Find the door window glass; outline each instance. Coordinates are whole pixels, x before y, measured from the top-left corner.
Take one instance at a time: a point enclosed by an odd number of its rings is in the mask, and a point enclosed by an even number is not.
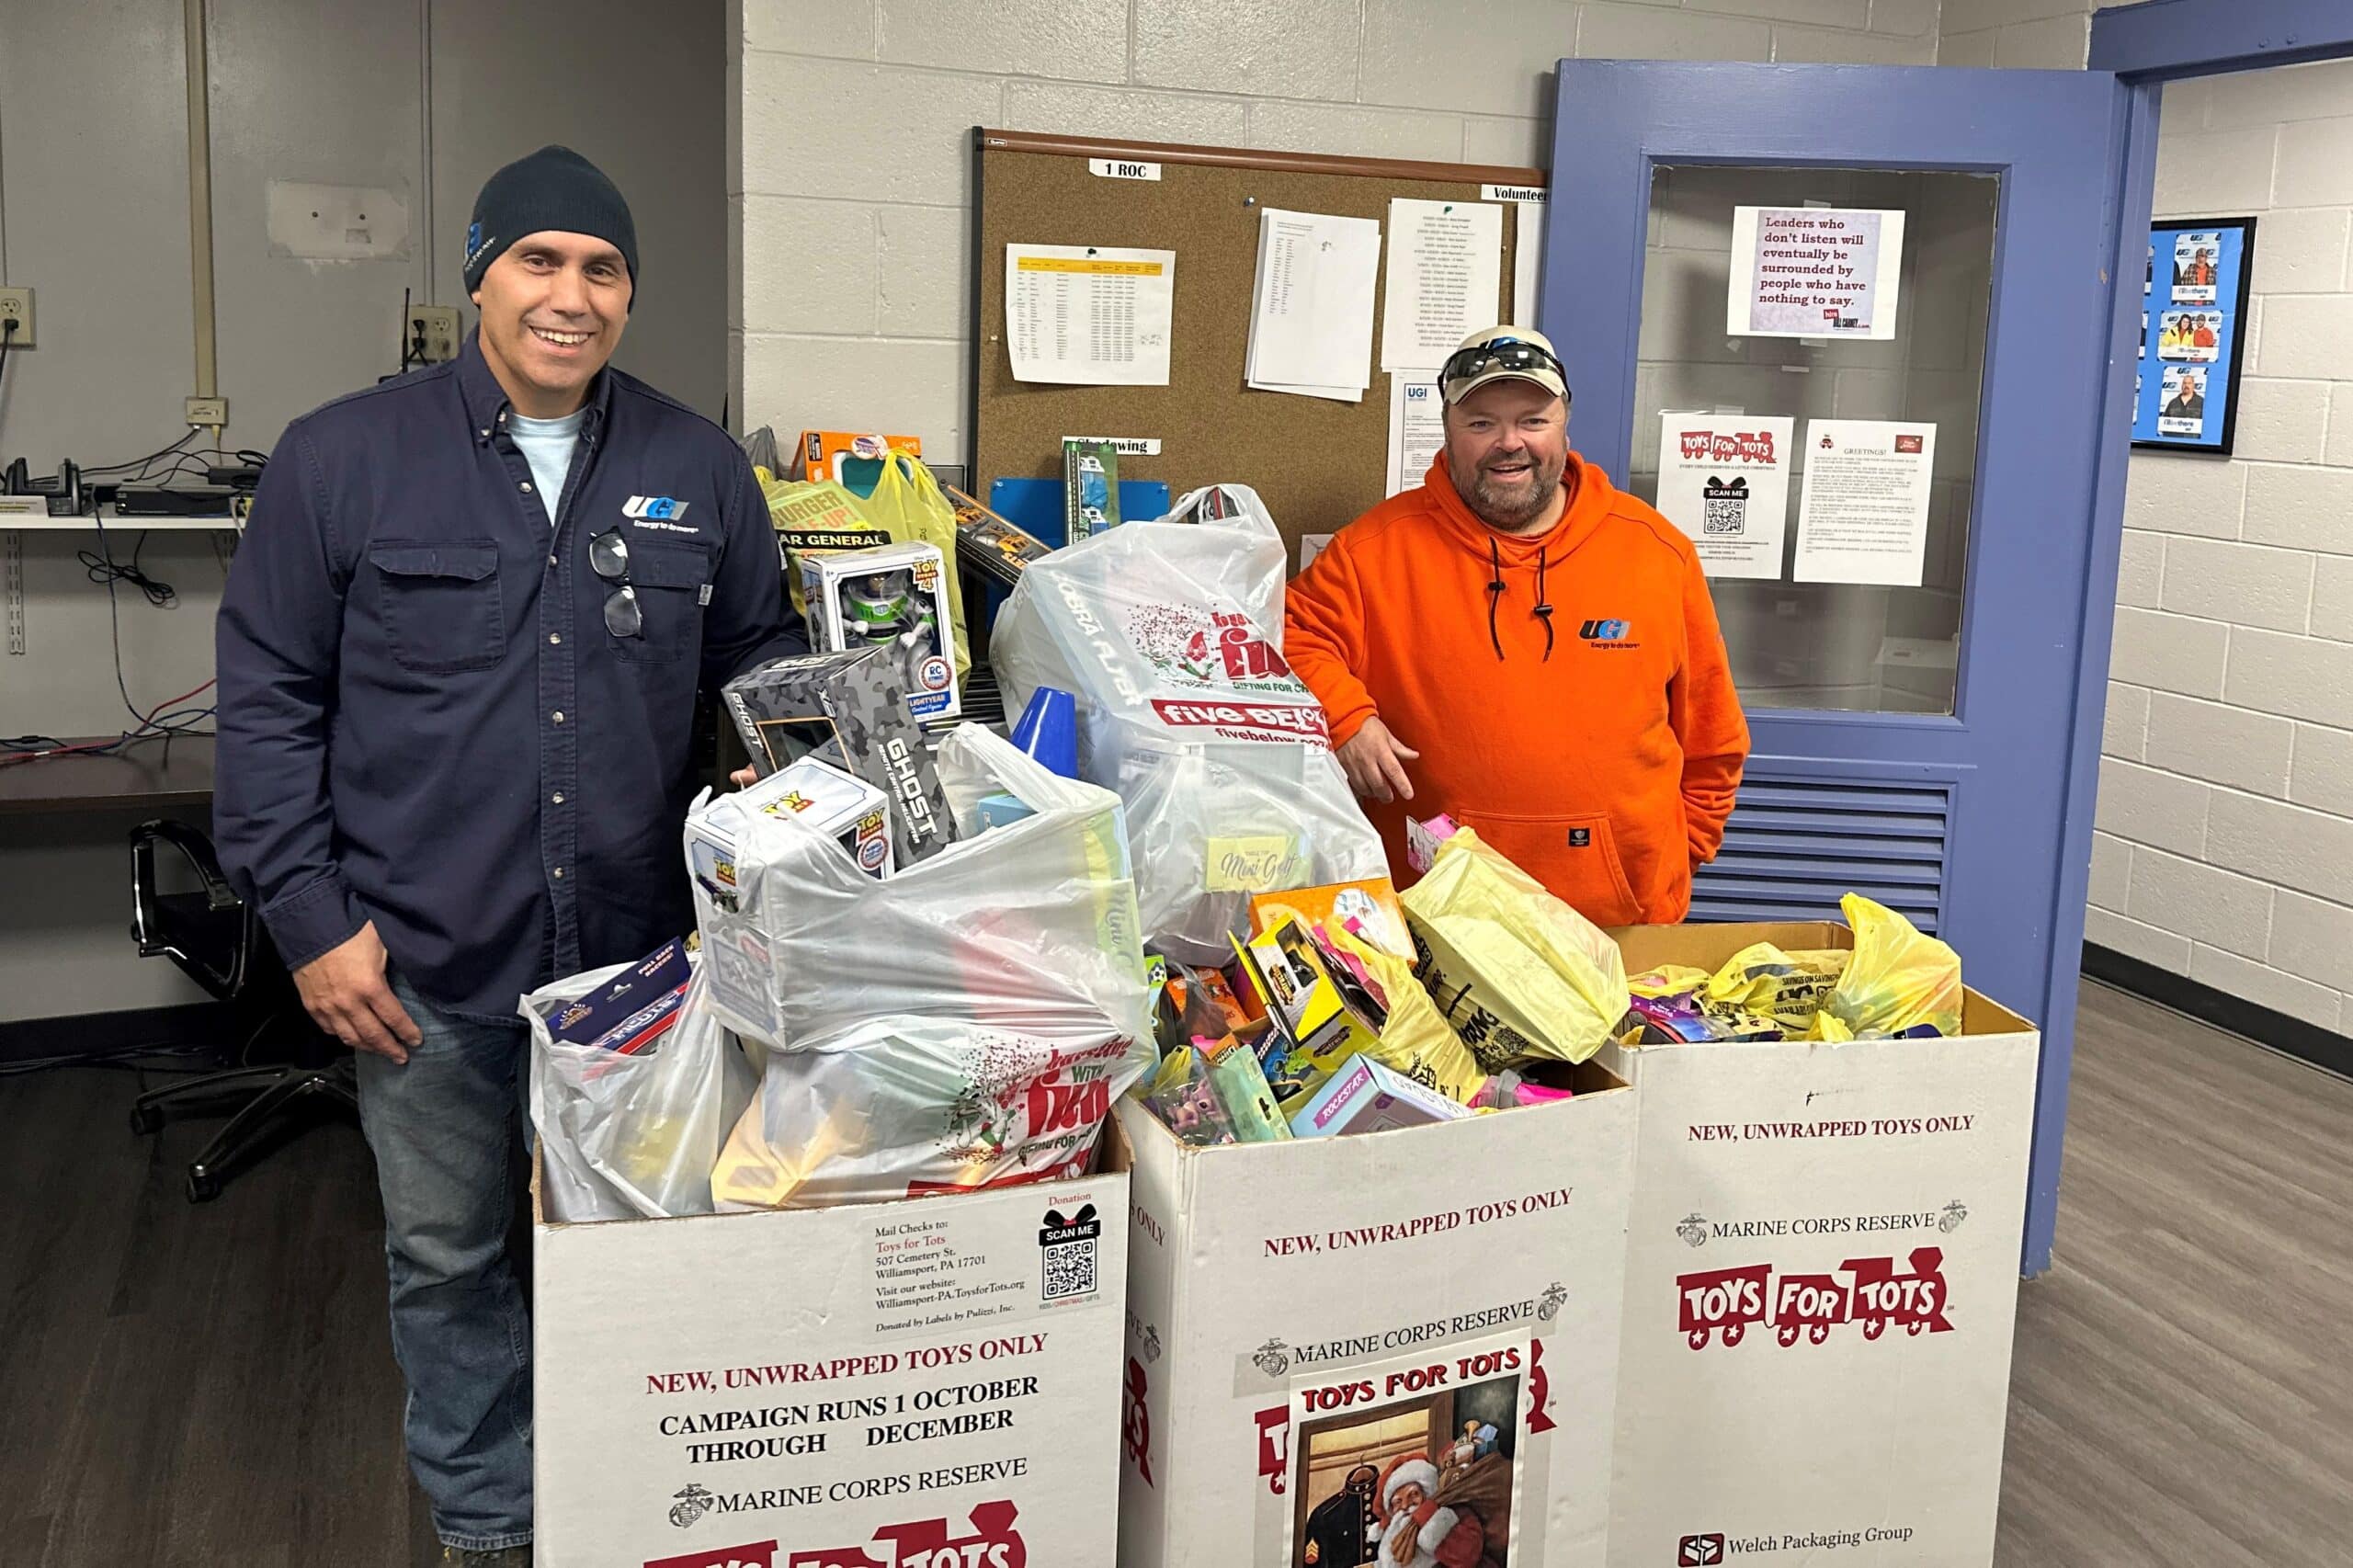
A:
[[[1660,165],[1654,172],[1643,292],[1630,488],[1647,502],[1659,502],[1662,415],[1669,410],[1793,419],[1779,569],[1771,578],[1711,575],[1711,586],[1743,699],[1750,707],[1948,714],[1953,711],[1999,189],[1997,176],[1954,172]],[[1904,215],[1893,335],[1881,339],[1738,335],[1729,330],[1735,207],[1900,210]],[[1824,418],[1934,425],[1925,546],[1917,585],[1793,581],[1812,424]]]

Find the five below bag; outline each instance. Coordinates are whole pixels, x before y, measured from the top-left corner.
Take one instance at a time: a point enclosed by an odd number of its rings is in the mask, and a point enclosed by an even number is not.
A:
[[[648,1055],[631,1055],[553,1040],[545,1018],[560,1006],[599,989],[631,965],[617,965],[571,977],[524,998],[520,1009],[532,1032],[529,1103],[543,1154],[545,1200],[551,1219],[578,1221],[709,1213],[712,1209],[711,1170],[725,1139],[755,1093],[755,1073],[737,1042],[709,1010],[702,971],[690,983],[676,1021]]]
[[[1386,876],[1384,852],[1330,750],[1324,710],[1281,656],[1284,542],[1254,491],[1236,484],[1189,492],[1165,518],[1119,527],[1031,562],[998,619],[990,648],[1011,711],[1020,711],[1041,685],[1074,692],[1079,708],[1081,774],[1120,796],[1134,852],[1145,941],[1157,951],[1189,963],[1217,966],[1231,958],[1228,937],[1246,935],[1252,893]]]
[[[1061,1006],[1090,1009],[1150,1054],[1150,992],[1144,981],[1134,885],[1118,799],[1098,788],[1059,777],[981,725],[963,723],[941,742],[937,765],[949,807],[966,837],[881,881],[859,869],[839,843],[794,815],[729,812],[699,799],[685,829],[690,848],[718,842],[706,829],[705,812],[725,819],[723,883],[698,874],[692,880],[712,1006],[729,1028],[785,1051],[803,1050],[860,1024],[887,1017],[947,1018],[1019,1030]],[[982,833],[978,801],[1009,792],[1035,813]]]

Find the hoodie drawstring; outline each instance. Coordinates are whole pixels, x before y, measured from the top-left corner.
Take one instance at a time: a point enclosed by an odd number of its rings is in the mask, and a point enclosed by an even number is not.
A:
[[[1498,662],[1504,662],[1505,655],[1501,646],[1497,623],[1498,608],[1506,585],[1503,577],[1499,549],[1494,538],[1490,537],[1492,579],[1488,585],[1489,601],[1489,621],[1491,640]]]
[[[1549,604],[1545,591],[1546,552],[1545,547],[1540,546],[1536,578],[1536,603],[1533,613],[1543,622],[1546,637],[1545,662],[1549,662],[1554,644],[1554,632],[1552,621],[1553,608]]]
[[[1503,662],[1506,656],[1501,645],[1498,626],[1498,609],[1506,586],[1498,545],[1491,536],[1490,542],[1492,577],[1488,585],[1490,637],[1498,661]],[[1536,572],[1536,602],[1533,612],[1542,624],[1546,634],[1545,662],[1549,662],[1554,648],[1555,635],[1552,619],[1553,609],[1547,598],[1545,582],[1548,562],[1546,547],[1540,546]]]

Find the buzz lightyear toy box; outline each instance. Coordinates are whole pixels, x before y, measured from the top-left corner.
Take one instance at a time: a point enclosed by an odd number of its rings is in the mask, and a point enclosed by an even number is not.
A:
[[[823,650],[836,651],[895,644],[912,714],[926,723],[956,718],[961,710],[952,652],[947,571],[941,551],[927,542],[908,542],[846,551],[804,554],[799,560],[814,645]]]

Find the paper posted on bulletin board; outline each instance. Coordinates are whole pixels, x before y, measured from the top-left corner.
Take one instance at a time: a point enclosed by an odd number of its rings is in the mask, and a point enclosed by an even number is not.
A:
[[[1005,327],[1014,377],[1022,381],[1071,384],[1165,386],[1168,383],[1176,252],[1157,249],[1012,244],[1006,251]]]

